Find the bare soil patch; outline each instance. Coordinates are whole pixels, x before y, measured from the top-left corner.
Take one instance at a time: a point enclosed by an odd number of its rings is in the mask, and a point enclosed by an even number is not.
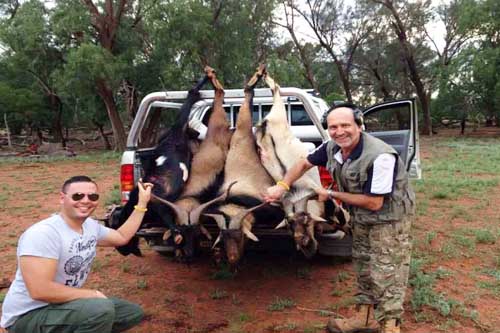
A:
[[[309,262],[292,251],[279,253],[267,251],[247,253],[242,261],[236,276],[228,279],[215,279],[213,274],[219,271],[212,263],[208,255],[203,255],[190,265],[175,262],[171,258],[160,256],[142,243],[143,258],[123,257],[113,249],[100,248],[87,285],[100,290],[107,295],[125,298],[142,304],[148,317],[133,333],[203,332],[323,332],[329,315],[348,316],[352,314],[352,297],[355,292],[355,278],[350,261],[318,256]],[[455,274],[438,279],[436,289],[478,311],[477,319],[454,315],[447,318],[441,317],[435,309],[423,309],[424,319],[415,315],[409,302],[412,291],[408,292],[402,331],[410,333],[452,332],[461,333],[500,332],[500,298],[478,287],[478,282],[495,283],[495,278],[481,273],[495,266],[500,254],[500,244],[479,244],[471,251],[460,247],[456,256],[444,256],[442,250],[454,230],[473,225],[478,229],[484,222],[474,225],[475,221],[490,221],[500,227],[500,186],[488,193],[489,204],[480,210],[475,209],[473,222],[453,215],[453,208],[459,205],[466,210],[477,204],[478,198],[461,197],[458,201],[443,205],[443,201],[430,203],[431,214],[418,218],[414,227],[414,238],[423,240],[430,231],[437,235],[426,244],[419,243],[414,250],[421,251],[423,246],[436,256],[429,269],[443,268]],[[0,177],[2,181],[0,199],[0,264],[2,268],[0,275],[0,288],[5,287],[5,279],[12,280],[15,272],[17,239],[27,227],[58,210],[58,190],[63,180],[75,174],[87,174],[96,180],[104,197],[119,181],[119,160],[105,163],[68,160],[57,162],[0,164]],[[428,148],[439,140],[439,136],[422,139],[423,164],[433,157]],[[96,216],[104,216],[104,209],[101,204]],[[5,288],[0,290],[0,295],[6,292]]]

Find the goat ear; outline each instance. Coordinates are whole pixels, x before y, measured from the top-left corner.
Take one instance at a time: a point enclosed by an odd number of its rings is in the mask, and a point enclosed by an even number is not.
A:
[[[172,233],[170,229],[168,229],[163,235],[163,240],[165,240],[165,241],[169,239],[171,237]]]
[[[258,239],[248,228],[244,227],[243,226],[242,231],[249,239],[250,239],[256,242],[260,241]]]
[[[202,215],[213,218],[216,222],[218,226],[221,230],[226,229],[226,223],[224,216],[221,214],[210,214],[206,213]]]
[[[310,217],[314,220],[318,222],[327,222],[327,220],[319,216],[309,213]]]
[[[288,226],[288,222],[286,218],[282,220],[275,228],[276,229],[278,229]]]

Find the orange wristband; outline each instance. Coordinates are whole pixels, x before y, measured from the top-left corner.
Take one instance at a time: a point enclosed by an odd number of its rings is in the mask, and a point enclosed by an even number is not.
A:
[[[276,184],[282,187],[287,191],[291,190],[290,189],[290,186],[282,180],[281,180],[276,183]]]

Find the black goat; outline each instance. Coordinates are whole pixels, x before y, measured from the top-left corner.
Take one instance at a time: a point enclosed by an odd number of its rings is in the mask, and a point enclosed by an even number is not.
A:
[[[186,100],[182,106],[179,113],[179,117],[175,123],[165,134],[160,137],[159,142],[155,150],[150,168],[145,170],[145,175],[142,181],[153,183],[154,187],[152,193],[156,196],[170,201],[174,201],[179,197],[188,178],[192,155],[189,146],[188,121],[190,112],[193,105],[200,100],[200,96],[199,91],[210,78],[206,74],[189,92]],[[182,233],[176,226],[171,209],[167,206],[159,202],[151,201],[148,205],[148,210],[143,221],[161,221],[174,235]],[[126,221],[133,211],[138,201],[138,189],[136,186],[130,193],[129,201],[123,208],[116,224],[110,226],[115,229],[122,225]],[[134,237],[128,244],[117,248],[122,255],[127,255],[131,253],[138,256],[142,256],[138,245],[138,238]]]

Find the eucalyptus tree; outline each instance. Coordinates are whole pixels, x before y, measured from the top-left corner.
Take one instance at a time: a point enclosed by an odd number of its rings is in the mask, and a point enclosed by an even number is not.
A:
[[[281,7],[283,11],[283,20],[279,20],[274,21],[274,24],[287,30],[294,45],[296,51],[296,56],[302,65],[303,69],[303,74],[309,83],[309,85],[316,91],[320,90],[313,71],[313,64],[318,49],[310,43],[305,43],[299,39],[296,22],[298,14],[293,0],[280,0]]]
[[[161,84],[167,89],[183,89],[189,87],[194,79],[198,76],[204,66],[208,64],[217,70],[218,75],[225,87],[232,88],[241,87],[249,74],[254,71],[258,64],[266,59],[270,52],[273,33],[272,20],[272,13],[275,5],[273,0],[252,1],[248,0],[241,1],[235,0],[218,1],[214,0],[181,0],[170,2],[158,2],[155,7],[144,20],[150,43],[150,48],[146,57],[148,63],[143,65],[148,73],[156,73],[155,78],[161,77]]]
[[[81,0],[57,0],[55,11],[52,22],[55,27],[56,34],[60,40],[65,41],[64,48],[68,50],[67,62],[60,76],[60,86],[67,90],[77,89],[89,93],[96,93],[103,101],[113,132],[115,149],[120,150],[125,148],[126,135],[123,122],[120,116],[116,98],[118,89],[129,68],[134,66],[134,60],[139,52],[142,45],[142,40],[136,28],[142,18],[140,15],[141,1],[123,0]]]
[[[0,22],[0,43],[4,46],[3,61],[8,62],[12,69],[22,76],[28,73],[31,78],[31,82],[25,82],[25,89],[37,89],[44,95],[51,112],[48,117],[40,117],[44,122],[51,121],[49,126],[53,135],[53,141],[65,143],[62,128],[63,105],[56,86],[54,74],[64,63],[63,53],[54,39],[48,19],[50,12],[40,0],[30,0],[20,4],[16,2],[10,6],[9,16],[4,16]]]
[[[317,41],[329,56],[335,65],[344,90],[345,96],[348,101],[352,102],[351,72],[353,68],[353,58],[361,43],[367,36],[371,28],[370,22],[367,18],[366,13],[370,10],[369,6],[362,6],[356,2],[355,7],[345,6],[343,0],[306,0],[305,6],[300,5],[296,2],[290,1],[289,5],[293,7],[305,20],[314,33]]]
[[[470,86],[473,93],[476,106],[480,109],[484,111],[487,126],[495,123],[500,127],[500,18],[500,2],[493,0],[488,0],[478,1],[470,0],[465,2],[464,9],[460,17],[460,24],[462,28],[471,32],[474,37],[474,42],[465,51],[463,57],[467,59],[471,74]]]

